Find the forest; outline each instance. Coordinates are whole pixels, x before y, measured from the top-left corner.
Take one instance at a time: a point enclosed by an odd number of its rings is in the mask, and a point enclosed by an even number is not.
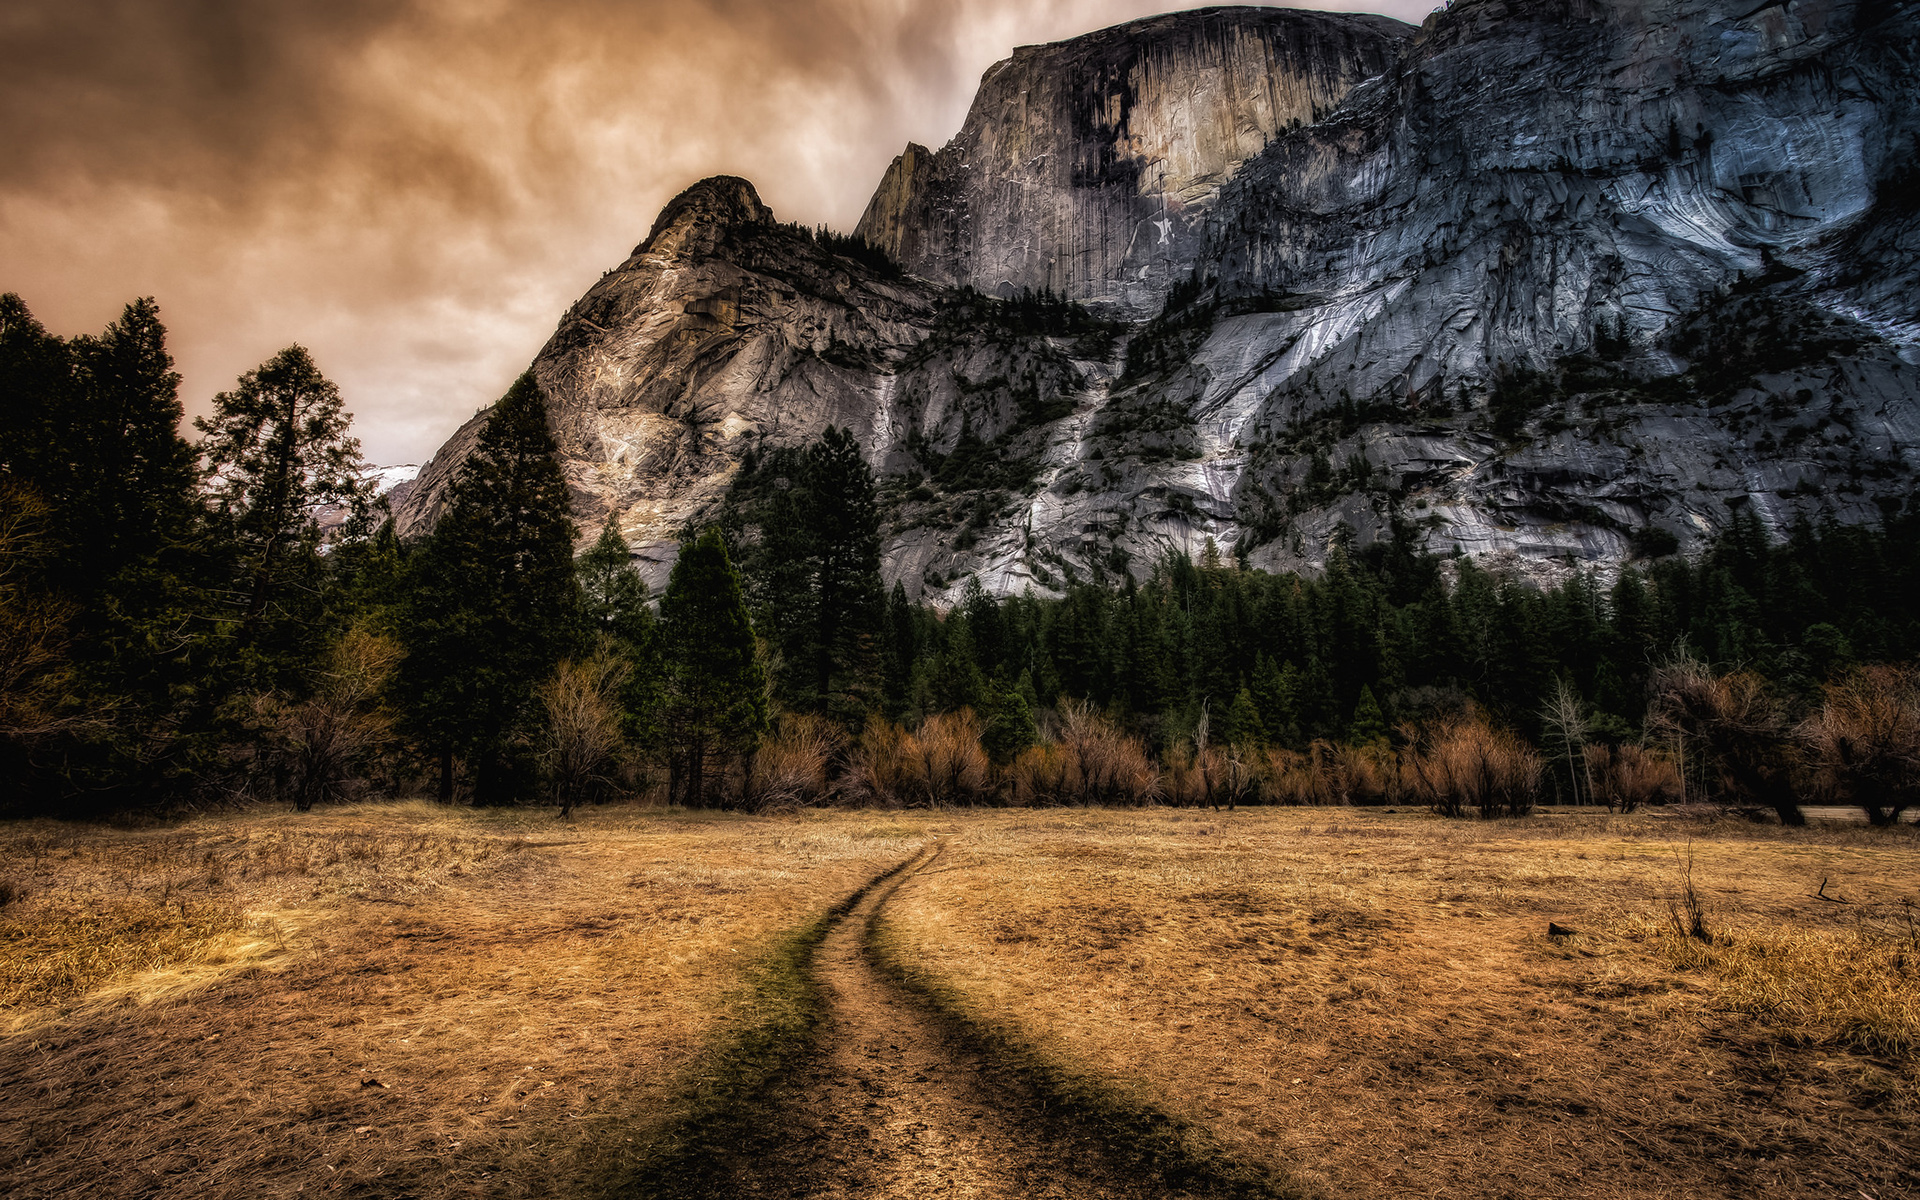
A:
[[[973,580],[949,611],[882,585],[880,488],[849,432],[752,454],[712,523],[688,530],[667,588],[651,595],[613,521],[582,552],[537,385],[522,376],[496,404],[431,536],[404,542],[370,486],[341,396],[301,346],[287,348],[219,394],[190,442],[158,306],[141,299],[98,336],[54,337],[10,294],[0,300],[0,807],[17,814],[84,815],[271,801],[301,809],[369,794],[434,796],[444,803],[582,805],[635,796],[679,806],[763,810],[805,805],[1410,804],[1450,815],[1521,816],[1540,804],[1720,803],[1796,824],[1802,803],[1851,804],[1883,825],[1920,806],[1920,510],[1888,507],[1878,528],[1802,523],[1777,540],[1748,506],[1735,508],[1708,553],[1690,561],[1654,544],[1609,583],[1579,571],[1546,590],[1419,550],[1410,526],[1373,545],[1335,544],[1316,578],[1248,570],[1209,545],[1198,558],[1171,552],[1141,577],[1067,579],[1061,596],[991,597]]]

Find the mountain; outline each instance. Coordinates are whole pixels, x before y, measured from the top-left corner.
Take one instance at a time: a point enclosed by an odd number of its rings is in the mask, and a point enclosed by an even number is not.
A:
[[[1913,3],[1721,0],[1463,0],[1414,28],[1380,17],[1223,7],[1152,18],[1049,46],[1022,48],[987,72],[962,132],[938,152],[910,145],[885,174],[852,239],[779,224],[744,179],[702,180],[667,206],[644,242],[572,307],[534,363],[585,530],[612,512],[662,579],[680,528],[712,511],[759,448],[808,440],[830,423],[854,429],[885,482],[888,578],[945,599],[971,574],[999,593],[1145,569],[1169,547],[1197,553],[1208,539],[1257,567],[1316,570],[1333,544],[1398,536],[1543,578],[1699,545],[1745,504],[1778,530],[1801,518],[1867,522],[1907,501],[1920,461],[1920,86],[1920,11]],[[479,417],[437,453],[398,508],[403,533],[430,528]]]

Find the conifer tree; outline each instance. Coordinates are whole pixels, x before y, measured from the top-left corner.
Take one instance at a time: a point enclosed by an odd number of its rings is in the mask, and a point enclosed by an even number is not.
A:
[[[280,606],[296,580],[315,573],[319,536],[313,509],[323,502],[364,506],[369,488],[359,479],[362,468],[358,440],[347,435],[351,417],[344,409],[337,387],[322,375],[306,349],[295,344],[240,378],[235,389],[215,396],[213,415],[194,421],[203,436],[199,448],[209,474],[209,493],[236,554],[235,593],[244,614],[240,638],[248,645],[260,640],[262,627],[279,624]]]
[[[1349,740],[1356,746],[1386,745],[1388,741],[1388,729],[1384,714],[1374,695],[1371,687],[1362,685],[1349,730]]]
[[[572,554],[573,531],[566,484],[556,459],[540,390],[529,374],[521,376],[495,406],[452,486],[446,512],[412,563],[410,592],[398,622],[406,654],[396,680],[408,729],[418,744],[439,759],[441,799],[452,800],[454,758],[469,762],[476,804],[507,803],[526,790],[520,740],[533,716],[535,690],[562,658],[581,647],[581,607]]]
[[[1249,689],[1243,687],[1237,694],[1226,715],[1226,719],[1220,732],[1220,740],[1225,744],[1238,747],[1258,747],[1266,744],[1267,736],[1258,707]]]
[[[710,527],[691,544],[683,545],[661,603],[663,694],[661,701],[662,723],[669,750],[669,802],[701,807],[714,797],[717,767],[729,756],[753,751],[768,722],[766,679],[739,580],[719,530]]]
[[[616,637],[636,647],[650,636],[653,621],[647,585],[633,565],[631,550],[619,529],[616,519],[610,514],[597,541],[576,562],[586,622],[591,630]]]

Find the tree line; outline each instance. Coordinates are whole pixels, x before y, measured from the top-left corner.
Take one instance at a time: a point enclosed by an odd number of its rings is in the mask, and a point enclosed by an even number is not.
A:
[[[1608,587],[1580,572],[1545,590],[1418,550],[1410,526],[1366,547],[1336,543],[1319,577],[1250,571],[1214,552],[1166,555],[1144,579],[1070,578],[1059,596],[992,597],[975,580],[948,612],[883,587],[875,481],[852,434],[831,428],[815,443],[752,454],[711,524],[687,531],[665,592],[652,596],[611,520],[582,555],[538,386],[524,376],[495,404],[430,536],[404,542],[370,490],[339,394],[301,347],[289,347],[221,393],[189,442],[157,307],[142,299],[97,337],[52,337],[13,295],[0,298],[0,762],[12,811],[79,812],[269,796],[304,807],[367,793],[426,792],[448,802],[578,804],[638,793],[685,805],[1036,803],[1413,803],[1450,813],[1517,814],[1545,800],[1630,805],[1681,798],[1745,804],[1793,819],[1808,796],[1859,804],[1883,821],[1920,802],[1920,685],[1906,663],[1920,656],[1920,513],[1890,508],[1879,528],[1801,524],[1778,542],[1744,509],[1706,555],[1630,565]]]

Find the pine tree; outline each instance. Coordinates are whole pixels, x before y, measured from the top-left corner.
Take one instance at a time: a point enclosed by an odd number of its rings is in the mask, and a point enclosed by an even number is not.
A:
[[[360,478],[362,465],[358,441],[347,434],[351,418],[344,410],[337,387],[321,374],[307,350],[296,344],[240,378],[236,389],[215,396],[213,415],[194,421],[203,436],[199,448],[209,474],[209,492],[235,550],[237,565],[235,589],[244,614],[240,639],[248,645],[259,640],[263,628],[281,624],[287,614],[275,610],[297,581],[314,574],[320,535],[313,510],[321,503],[365,505],[368,489]]]
[[[632,564],[632,553],[613,516],[609,516],[597,541],[577,559],[576,566],[588,629],[615,637],[636,647],[650,637],[653,620],[646,583]]]
[[[541,395],[530,375],[523,375],[495,406],[452,486],[446,512],[413,562],[410,591],[398,622],[406,653],[396,683],[407,728],[417,742],[440,760],[440,798],[451,801],[454,758],[465,758],[472,773],[476,804],[508,803],[527,789],[521,739],[533,718],[534,691],[563,657],[581,648],[581,606],[572,553],[573,531],[565,481],[557,462]]]
[[[1237,747],[1260,747],[1266,743],[1267,736],[1258,707],[1249,689],[1241,688],[1228,711],[1224,726],[1220,731],[1220,740],[1225,744]]]
[[[768,722],[766,680],[738,576],[719,530],[710,527],[680,552],[661,603],[663,689],[662,723],[669,750],[669,802],[702,807],[712,798],[716,760],[753,751]]]
[[[1362,686],[1349,729],[1349,741],[1356,746],[1386,745],[1388,741],[1388,729],[1384,714],[1370,686]]]

